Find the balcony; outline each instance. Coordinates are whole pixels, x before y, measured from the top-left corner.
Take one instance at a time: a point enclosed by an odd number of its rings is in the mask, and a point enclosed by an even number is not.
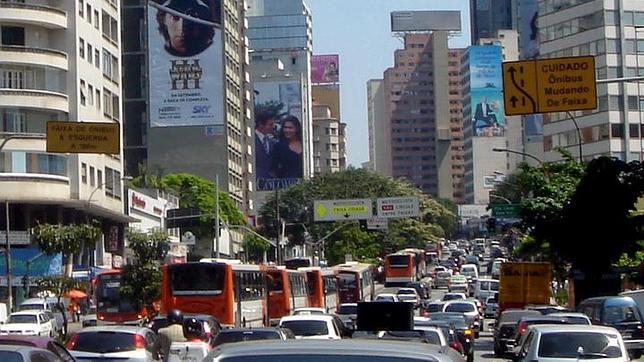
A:
[[[67,95],[57,92],[41,90],[0,88],[0,107],[28,108],[29,109],[44,109],[69,113],[69,103]]]
[[[25,24],[40,26],[50,29],[67,29],[67,14],[65,11],[48,6],[9,2],[0,2],[0,23],[7,24],[18,24],[27,25]]]
[[[68,64],[67,53],[60,51],[51,49],[31,47],[21,46],[0,45],[0,57],[3,63],[24,64],[55,67],[56,68],[67,71],[68,69]]]
[[[70,184],[69,177],[45,174],[19,173],[0,173],[0,182],[3,198],[14,201],[19,201],[28,202],[33,201],[44,202],[42,203],[69,200],[70,196]]]

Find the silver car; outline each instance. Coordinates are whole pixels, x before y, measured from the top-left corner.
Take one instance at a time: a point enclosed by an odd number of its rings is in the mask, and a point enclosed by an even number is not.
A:
[[[156,335],[151,329],[134,326],[116,326],[110,326],[90,327],[84,328],[74,334],[68,344],[68,348],[73,357],[79,360],[99,360],[103,362],[115,361],[122,362],[126,361],[133,362],[150,362],[155,361],[153,354],[154,346],[156,339]]]
[[[615,362],[625,362],[630,360],[620,333],[615,329],[611,327],[579,325],[535,325],[529,327],[527,332],[523,336],[514,352],[513,361],[577,361],[587,359]]]
[[[61,359],[56,355],[50,351],[43,349],[29,346],[19,345],[0,345],[0,361],[24,362],[39,361],[37,362],[46,361],[60,361]]]
[[[474,329],[475,338],[479,337],[481,326],[481,320],[479,311],[475,302],[464,300],[457,300],[451,301],[445,303],[443,307],[443,312],[460,313],[464,315],[468,324],[472,325],[473,331]]]

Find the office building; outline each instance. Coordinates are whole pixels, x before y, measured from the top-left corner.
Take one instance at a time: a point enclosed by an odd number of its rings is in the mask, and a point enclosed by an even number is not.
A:
[[[123,180],[122,152],[115,154],[63,154],[46,152],[45,135],[48,121],[121,123],[121,52],[119,0],[99,1],[78,0],[74,1],[60,1],[0,2],[0,24],[2,44],[0,51],[0,144],[4,146],[0,153],[0,200],[2,201],[0,227],[2,241],[6,238],[5,230],[9,228],[9,242],[25,257],[24,250],[39,250],[31,247],[30,228],[39,223],[66,224],[97,220],[104,235],[97,241],[96,250],[107,251],[97,256],[101,259],[111,252],[122,258],[124,225],[130,220],[123,212]],[[106,263],[89,252],[95,246],[87,246],[87,250],[74,263],[86,266]],[[8,227],[5,223],[6,204],[11,218]],[[14,265],[26,262],[16,253]],[[19,271],[14,270],[14,277],[20,279]],[[31,277],[39,276],[33,271]]]
[[[637,76],[643,74],[642,57],[644,38],[644,3],[639,1],[620,1],[610,2],[594,0],[567,2],[546,0],[538,2],[539,50],[541,58],[586,55],[595,55],[597,79]],[[636,82],[624,83],[612,82],[597,85],[598,106],[596,110],[570,112],[580,126],[583,160],[605,155],[629,161],[642,160],[644,148],[642,138],[643,131],[640,84]],[[579,156],[579,136],[574,124],[565,112],[544,114],[543,137],[545,160],[557,160],[562,157],[555,148],[562,147]]]
[[[391,129],[388,117],[386,118],[384,80],[382,79],[372,79],[367,82],[367,97],[368,119],[369,149],[369,160],[367,164],[368,168],[382,175],[392,176],[391,159]]]
[[[516,6],[513,6],[513,0],[470,0],[470,11],[472,44],[478,44],[480,38],[491,38],[495,36],[498,30],[509,29],[513,29],[513,19],[515,16]]]
[[[332,115],[331,106],[324,104],[314,104],[313,109],[313,144],[314,166],[314,174],[319,175],[327,173],[341,171],[346,169],[346,139],[345,132],[346,124],[341,122],[338,118]]]
[[[464,181],[465,169],[464,146],[463,121],[463,104],[461,90],[461,78],[460,74],[461,68],[461,58],[463,49],[450,49],[448,53],[449,60],[448,65],[449,112],[450,134],[451,140],[450,151],[451,169],[453,193],[453,201],[458,204],[464,203]]]

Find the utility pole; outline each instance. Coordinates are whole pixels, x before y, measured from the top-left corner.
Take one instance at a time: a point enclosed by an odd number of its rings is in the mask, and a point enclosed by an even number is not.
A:
[[[219,178],[217,173],[215,183],[215,244],[216,242],[215,251],[215,257],[220,259],[220,245],[219,247],[220,239],[220,227],[219,216],[220,218],[219,211]]]
[[[5,255],[6,261],[7,287],[7,303],[10,311],[12,311],[13,302],[12,283],[11,247],[10,244],[10,226],[9,201],[5,199],[5,205],[6,227],[5,233],[6,245]]]
[[[276,184],[275,188],[276,216],[276,242],[277,260],[277,264],[280,265],[282,264],[282,254],[281,237],[280,239],[281,233],[281,225],[279,205],[279,189]]]

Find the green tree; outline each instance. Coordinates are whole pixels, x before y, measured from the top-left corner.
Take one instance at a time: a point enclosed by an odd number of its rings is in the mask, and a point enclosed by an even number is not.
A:
[[[420,218],[410,219],[390,220],[388,232],[384,233],[366,233],[360,230],[358,224],[354,223],[340,230],[325,241],[325,248],[328,260],[332,264],[344,261],[344,254],[351,254],[356,258],[372,259],[401,248],[423,246],[428,242],[444,236],[446,231],[456,220],[456,215],[439,203],[405,181],[391,179],[363,169],[350,168],[344,171],[326,174],[302,181],[279,192],[279,200],[280,218],[289,223],[303,223],[315,241],[347,222],[313,223],[313,200],[392,197],[414,195],[420,198]],[[263,230],[264,234],[274,238],[276,234],[276,198],[274,194],[269,196],[266,203],[259,212],[266,226]],[[299,243],[304,242],[303,227],[294,226],[288,231],[290,242]]]
[[[64,271],[64,275],[68,277],[72,276],[73,255],[81,251],[87,245],[94,245],[101,232],[100,228],[94,224],[76,224],[68,225],[46,224],[39,224],[32,228],[32,234],[34,239],[42,251],[48,255],[54,255],[62,252],[65,265]]]
[[[243,247],[246,254],[248,260],[256,262],[262,262],[263,260],[264,253],[269,251],[271,246],[268,242],[257,236],[252,234],[247,234],[244,239],[243,243]]]
[[[134,257],[132,262],[125,265],[122,271],[120,292],[123,298],[129,300],[138,311],[144,307],[150,318],[156,313],[154,306],[154,302],[160,298],[161,278],[160,263],[165,257],[169,249],[169,237],[166,232],[158,229],[154,229],[147,233],[136,230],[128,229],[128,235],[129,247]]]

